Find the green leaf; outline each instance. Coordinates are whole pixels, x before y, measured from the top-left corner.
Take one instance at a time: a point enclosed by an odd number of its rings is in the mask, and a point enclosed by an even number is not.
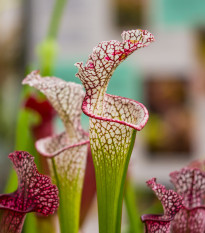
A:
[[[30,128],[33,123],[38,121],[38,119],[37,115],[30,111],[25,109],[20,109],[18,116],[16,134],[16,141],[15,150],[22,150],[27,151],[33,155],[37,155],[35,154],[37,153],[34,147],[34,141],[30,131]],[[7,187],[6,185],[5,192],[8,193],[12,192],[17,188],[18,182],[16,172],[12,169],[8,180],[7,183]],[[39,167],[38,160],[38,158],[37,157],[35,161],[37,165],[37,167]]]
[[[129,223],[130,227],[129,233],[138,233],[143,231],[143,225],[140,219],[140,216],[137,205],[136,200],[137,199],[135,190],[133,185],[130,179],[128,178],[127,178],[125,186],[125,204],[128,216]]]
[[[45,40],[38,46],[37,51],[39,57],[40,65],[40,69],[43,76],[51,76],[53,72],[55,60],[58,50],[58,45],[56,41],[57,40],[51,39],[53,38],[49,38]]]

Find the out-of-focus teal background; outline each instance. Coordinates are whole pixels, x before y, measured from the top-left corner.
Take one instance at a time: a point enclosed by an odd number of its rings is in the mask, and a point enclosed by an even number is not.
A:
[[[179,26],[180,27],[196,28],[200,26],[204,27],[205,16],[204,12],[205,6],[205,2],[202,0],[192,1],[194,0],[179,0],[181,1],[173,0],[155,0],[151,2],[151,3],[153,11],[153,19],[156,23],[157,21],[165,26],[169,26],[173,25],[175,27]]]
[[[75,62],[82,61],[86,62],[88,56],[100,41],[113,39],[121,40],[120,34],[125,30],[141,28],[146,29],[153,33],[156,41],[149,46],[136,52],[118,67],[111,80],[108,89],[108,93],[135,99],[145,104],[150,114],[149,122],[143,131],[137,134],[136,143],[131,160],[130,173],[137,184],[144,185],[145,181],[154,176],[163,182],[168,183],[168,173],[178,169],[188,164],[192,160],[205,157],[205,122],[205,13],[205,2],[201,0],[108,0],[69,0],[65,9],[58,37],[59,49],[55,67],[55,75],[68,81],[81,82],[74,76],[77,71],[74,65]],[[8,159],[7,155],[14,150],[15,128],[20,101],[21,81],[29,68],[39,69],[39,65],[37,61],[37,47],[46,35],[54,0],[29,0],[25,1],[17,0],[1,0],[0,5],[0,149],[0,191],[3,192],[11,165]],[[88,129],[88,118],[83,116],[83,126]]]

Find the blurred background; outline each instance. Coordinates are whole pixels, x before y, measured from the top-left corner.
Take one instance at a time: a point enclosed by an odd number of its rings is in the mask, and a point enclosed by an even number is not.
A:
[[[81,82],[74,76],[77,71],[73,64],[79,61],[86,61],[94,46],[104,40],[121,40],[120,36],[123,30],[138,29],[136,28],[146,29],[153,33],[156,41],[149,46],[136,52],[118,67],[108,87],[108,93],[130,98],[140,101],[148,108],[150,116],[147,126],[137,134],[135,146],[131,160],[130,169],[130,175],[137,186],[142,187],[146,190],[145,181],[152,177],[156,177],[164,184],[169,185],[169,173],[186,165],[193,160],[205,157],[205,50],[205,0],[97,0],[69,0],[64,12],[58,38],[59,48],[58,56],[55,66],[55,75],[68,81]],[[0,7],[0,149],[0,191],[3,192],[11,166],[7,155],[14,150],[16,121],[20,104],[21,81],[25,76],[28,67],[39,68],[37,60],[37,47],[45,37],[54,2],[53,0],[0,0]],[[86,129],[88,128],[86,116],[83,120]],[[95,227],[94,223],[86,228],[93,232],[90,227]]]

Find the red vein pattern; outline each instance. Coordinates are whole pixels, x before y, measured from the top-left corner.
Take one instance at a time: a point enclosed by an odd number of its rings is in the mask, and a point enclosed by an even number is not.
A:
[[[125,156],[128,152],[129,147],[131,140],[133,129],[140,130],[144,127],[148,119],[148,110],[140,103],[130,99],[106,94],[106,90],[110,79],[117,66],[136,50],[147,45],[154,40],[153,35],[147,31],[139,30],[134,30],[128,31],[122,33],[123,42],[119,42],[114,40],[101,42],[95,47],[84,67],[82,62],[74,64],[80,69],[76,75],[82,82],[86,90],[86,95],[84,99],[82,109],[84,113],[90,117],[90,138],[92,150],[96,156],[94,156],[94,162],[96,166],[102,163],[103,157],[108,157],[107,163],[112,164],[116,169],[120,164],[125,162]],[[118,155],[119,160],[116,160],[116,155]]]
[[[205,193],[205,173],[199,169],[195,168],[184,168],[179,171],[175,171],[170,174],[171,180],[175,187],[177,192],[184,198],[184,208],[180,210],[172,224],[173,232],[185,233],[189,232],[190,233],[200,233],[205,232],[205,205],[203,204],[203,200]]]
[[[148,119],[148,112],[144,106],[136,101],[111,95],[106,95],[106,90],[110,79],[117,66],[136,50],[147,45],[154,40],[153,35],[147,31],[139,30],[134,30],[130,31],[122,32],[123,43],[114,40],[110,41],[105,41],[98,44],[98,46],[93,49],[93,52],[88,59],[88,60],[84,67],[82,61],[75,64],[79,69],[78,73],[76,75],[82,82],[86,90],[86,96],[83,103],[82,109],[85,114],[96,119],[114,122],[126,125],[138,130],[142,129]]]
[[[142,221],[145,223],[145,227],[146,233],[154,233],[158,232],[159,233],[169,233],[171,228],[171,222],[176,214],[177,213],[178,213],[183,206],[183,198],[178,194],[172,190],[167,190],[163,185],[159,184],[156,183],[156,178],[153,178],[148,181],[147,180],[147,185],[153,190],[158,198],[161,202],[164,210],[164,214],[162,215],[152,215],[148,214],[141,217]]]
[[[14,193],[8,194],[0,195],[0,233],[19,233],[21,232],[26,213],[33,212],[41,213],[46,216],[55,212],[58,207],[59,202],[58,195],[58,190],[56,186],[51,184],[50,178],[46,176],[39,173],[34,162],[34,157],[27,152],[23,151],[16,151],[8,155],[13,164],[18,176],[18,189]]]

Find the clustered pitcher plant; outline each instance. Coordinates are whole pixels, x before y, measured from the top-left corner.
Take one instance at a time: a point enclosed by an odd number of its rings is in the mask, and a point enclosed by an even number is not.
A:
[[[30,212],[34,212],[42,214],[46,216],[55,212],[58,207],[59,201],[58,194],[58,190],[56,186],[51,184],[50,178],[46,176],[39,173],[34,162],[34,157],[28,153],[24,151],[16,151],[8,155],[13,164],[15,169],[18,176],[18,187],[16,191],[12,193],[0,195],[0,233],[21,233],[26,214]]]
[[[18,176],[19,183],[17,191],[10,194],[0,195],[0,233],[21,233],[26,213],[35,212],[45,215],[53,214],[58,209],[59,228],[61,233],[78,233],[80,222],[80,207],[86,164],[88,154],[92,153],[95,170],[97,193],[99,228],[99,233],[121,233],[122,206],[124,185],[130,158],[134,144],[137,131],[142,130],[148,120],[148,111],[144,105],[134,100],[105,93],[113,73],[119,64],[135,51],[148,45],[155,40],[153,35],[145,30],[131,30],[122,32],[122,42],[114,40],[101,42],[93,50],[86,63],[78,62],[74,65],[79,69],[76,75],[80,79],[83,85],[65,81],[55,77],[41,77],[40,71],[32,71],[22,82],[36,88],[46,96],[45,102],[38,103],[35,99],[29,99],[25,106],[39,111],[42,117],[41,124],[32,129],[37,140],[35,144],[37,150],[48,162],[50,175],[55,185],[51,184],[50,178],[38,172],[33,157],[26,151],[16,151],[8,155],[13,163]],[[203,233],[205,229],[205,172],[200,168],[187,167],[178,172],[170,173],[171,180],[176,190],[168,190],[162,185],[157,183],[155,178],[150,179],[147,184],[155,193],[162,204],[164,210],[164,214],[147,214],[140,217],[145,224],[145,233]],[[55,134],[52,127],[52,119],[57,113],[61,119],[66,130],[62,133]],[[80,122],[82,112],[89,117],[89,133],[84,131]],[[49,111],[48,115],[43,110],[39,110],[40,105]]]
[[[36,142],[36,147],[40,154],[51,159],[50,163],[51,175],[55,181],[59,189],[60,205],[59,209],[60,227],[62,232],[69,232],[73,233],[78,232],[80,207],[81,194],[82,188],[87,155],[88,134],[81,128],[80,122],[82,101],[84,97],[84,92],[81,85],[69,82],[69,83],[54,77],[41,77],[38,71],[34,71],[24,79],[23,84],[28,84],[35,87],[47,96],[47,97],[62,120],[66,131],[58,135],[54,135],[41,139]]]
[[[197,162],[190,166],[183,168],[179,171],[177,171],[170,173],[171,181],[176,189],[176,193],[172,190],[166,190],[164,186],[156,183],[156,178],[152,178],[151,180],[147,181],[148,186],[155,192],[158,198],[161,202],[164,210],[164,215],[157,215],[147,214],[140,217],[145,224],[145,232],[148,233],[160,232],[165,233],[200,233],[205,232],[205,173],[203,169],[204,161],[200,162]]]
[[[89,134],[91,147],[95,169],[97,189],[99,225],[100,232],[115,233],[120,232],[121,226],[121,217],[123,193],[123,189],[128,165],[134,144],[136,134],[136,130],[141,130],[145,125],[148,119],[148,110],[140,103],[130,99],[106,94],[107,86],[112,75],[117,66],[136,50],[146,46],[154,40],[153,35],[147,31],[138,30],[127,31],[122,33],[123,42],[113,41],[107,41],[99,43],[93,50],[85,65],[81,62],[75,63],[79,70],[76,76],[79,77],[86,90],[86,95],[83,102],[82,109],[84,113],[90,117],[89,125],[90,127]]]

